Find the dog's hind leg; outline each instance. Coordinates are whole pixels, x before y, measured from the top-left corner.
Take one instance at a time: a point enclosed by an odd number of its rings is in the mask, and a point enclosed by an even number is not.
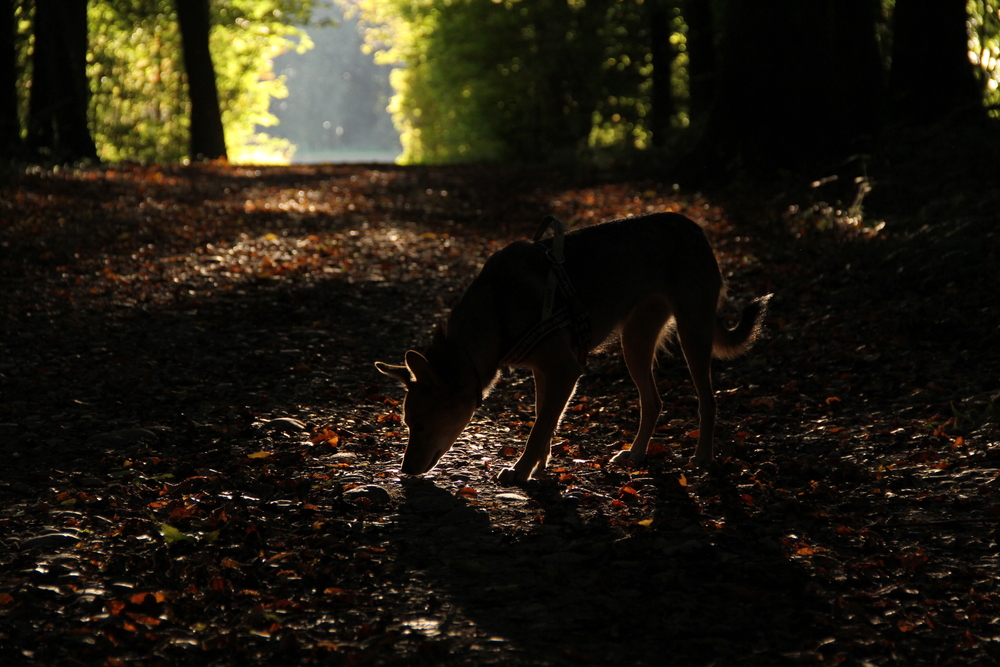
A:
[[[498,478],[501,483],[523,482],[543,471],[548,459],[552,437],[558,425],[566,406],[574,391],[582,369],[572,350],[567,332],[562,331],[541,342],[531,353],[529,363],[534,375],[536,394],[536,418],[528,437],[524,451],[512,468],[502,470]]]
[[[677,313],[677,330],[682,350],[697,393],[699,414],[699,431],[698,442],[692,462],[700,466],[704,466],[711,462],[714,456],[714,435],[716,415],[716,404],[711,377],[711,369],[715,314],[715,308],[692,309]]]
[[[640,406],[640,420],[639,429],[629,450],[620,452],[611,460],[619,464],[638,463],[644,459],[650,439],[662,409],[662,401],[655,383],[653,368],[656,352],[663,329],[670,317],[670,310],[665,302],[657,300],[642,304],[634,309],[623,325],[620,336],[624,359],[630,374],[638,389]]]

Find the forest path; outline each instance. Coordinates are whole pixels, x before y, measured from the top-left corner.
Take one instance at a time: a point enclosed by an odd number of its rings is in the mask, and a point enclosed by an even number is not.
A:
[[[986,664],[1000,659],[998,370],[997,231],[988,213],[889,220],[881,231],[864,230],[824,207],[731,206],[651,181],[622,182],[535,169],[467,167],[315,166],[257,169],[212,165],[25,172],[0,187],[0,528],[0,658],[6,664],[274,664],[665,664],[830,664]],[[647,466],[630,471],[606,465],[639,424],[635,392],[615,345],[594,355],[558,434],[548,476],[520,487],[499,486],[495,473],[518,453],[532,417],[533,388],[523,372],[502,379],[452,452],[421,480],[400,478],[402,392],[373,368],[429,341],[430,331],[492,251],[531,232],[547,213],[573,226],[663,209],[681,212],[703,224],[721,260],[735,304],[774,291],[764,337],[746,357],[715,365],[723,461],[709,474],[684,467],[694,445],[697,401],[680,357],[663,357],[657,372],[665,407]]]

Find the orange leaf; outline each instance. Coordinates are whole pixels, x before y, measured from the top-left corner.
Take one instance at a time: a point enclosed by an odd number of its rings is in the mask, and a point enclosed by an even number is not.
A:
[[[136,593],[129,597],[129,601],[131,604],[138,605],[142,605],[155,602],[155,596],[149,593],[144,592],[140,593]]]
[[[147,626],[155,626],[161,623],[159,619],[146,615],[135,612],[127,612],[125,614],[137,622]]]
[[[337,433],[329,428],[325,428],[309,440],[314,443],[325,442],[334,447],[338,445],[340,439]]]
[[[617,496],[620,501],[634,501],[638,499],[638,491],[631,486],[625,485],[619,489],[618,496]]]
[[[460,489],[457,493],[461,496],[468,497],[473,497],[478,494],[477,490],[471,487],[465,486]]]
[[[282,552],[284,553],[279,553],[267,558],[265,562],[272,562],[285,559],[286,558],[294,555],[294,552]]]
[[[14,601],[14,597],[7,593],[0,593],[0,605],[8,605]]]
[[[272,452],[266,451],[258,451],[248,455],[248,458],[255,459],[261,459],[266,458],[272,455]]]
[[[678,480],[679,484],[683,487],[686,487],[688,483],[686,476],[682,473],[679,477]]]
[[[685,437],[692,438],[696,438],[700,437],[700,431],[696,429],[689,432],[685,434]]]
[[[187,517],[195,513],[197,509],[193,504],[192,506],[179,506],[174,508],[171,512],[168,520]]]
[[[647,456],[653,458],[658,458],[663,456],[667,453],[668,449],[660,442],[651,442],[648,447],[647,452]]]

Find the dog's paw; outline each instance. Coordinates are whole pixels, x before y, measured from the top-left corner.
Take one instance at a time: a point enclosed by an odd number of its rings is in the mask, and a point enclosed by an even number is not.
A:
[[[713,458],[710,456],[698,455],[692,456],[688,464],[689,466],[703,470],[707,470],[713,463]]]
[[[525,480],[518,479],[517,473],[513,467],[501,469],[497,477],[498,484],[507,485],[515,485]]]
[[[620,466],[627,467],[633,466],[636,463],[633,458],[631,450],[621,450],[610,459],[610,463]]]

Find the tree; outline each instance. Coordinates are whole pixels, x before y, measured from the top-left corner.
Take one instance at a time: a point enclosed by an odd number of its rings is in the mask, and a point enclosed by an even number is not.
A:
[[[9,158],[18,155],[21,149],[20,125],[17,100],[17,64],[15,42],[15,5],[13,0],[3,0],[0,4],[0,158]]]
[[[699,148],[699,157],[711,167],[735,161],[745,166],[802,167],[843,157],[858,149],[857,140],[876,128],[881,96],[881,63],[876,42],[874,0],[777,0],[764,4],[746,0],[735,0],[730,4],[724,36],[718,97]]]
[[[402,140],[405,162],[434,162],[472,160],[536,160],[552,154],[572,151],[585,144],[592,127],[602,59],[602,47],[597,38],[605,18],[605,3],[568,3],[564,0],[495,3],[464,0],[432,0],[426,3],[411,3],[407,0],[388,0],[363,6],[362,18],[373,27],[368,36],[383,49],[379,61],[405,65],[392,76],[396,92],[391,107]]]
[[[90,112],[100,157],[107,161],[171,162],[189,158],[191,103],[184,70],[183,49],[175,0],[90,0],[89,5],[91,40],[88,74],[94,83]],[[289,142],[268,136],[259,126],[272,126],[278,120],[267,111],[272,99],[287,95],[284,77],[274,75],[272,63],[276,56],[289,50],[304,51],[313,45],[300,25],[308,23],[313,4],[304,0],[229,0],[210,4],[211,50],[228,159],[235,162],[280,162],[287,159],[295,148]]]
[[[711,170],[730,165],[798,169],[832,165],[870,150],[889,114],[934,120],[965,109],[982,116],[984,94],[1000,101],[1000,29],[995,0],[896,0],[895,36],[885,20],[890,0],[539,0],[353,0],[368,25],[370,45],[382,49],[382,62],[394,65],[394,119],[402,134],[405,159],[418,162],[520,158],[543,159],[583,146],[642,149],[653,143],[663,146],[668,135],[686,130],[696,146],[694,164]],[[977,43],[978,86],[968,50]],[[895,40],[892,60],[886,51]]]
[[[893,42],[890,93],[894,116],[900,119],[924,123],[939,121],[957,114],[975,118],[984,117],[983,95],[970,61],[966,23],[969,19],[966,0],[897,0],[893,20]]]
[[[712,2],[708,0],[686,0],[683,5],[683,17],[687,27],[686,47],[688,59],[689,116],[692,122],[701,122],[706,118],[714,102],[717,92],[717,59],[715,41],[716,34]]]
[[[184,62],[187,75],[189,96],[191,104],[190,125],[190,157],[196,160],[226,158],[227,154],[214,66],[209,48],[210,25],[208,0],[175,0],[182,41]]]
[[[675,58],[675,50],[670,40],[673,30],[674,1],[668,0],[652,0],[649,4],[648,11],[650,50],[652,58],[652,82],[650,125],[653,145],[661,148],[665,146],[671,129],[671,119],[675,113],[675,109],[672,80],[673,63]]]
[[[86,76],[87,36],[87,4],[78,0],[36,0],[34,31],[33,75],[29,101],[27,147],[32,153],[48,159],[71,161],[83,159],[97,160],[97,151],[88,126],[89,83]]]
[[[470,160],[543,160],[556,155],[571,155],[588,145],[646,144],[650,65],[648,18],[642,5],[636,2],[547,0],[484,2],[477,0],[362,0],[356,4],[367,30],[369,46],[378,51],[378,62],[397,66],[391,79],[396,93],[391,106],[404,150],[404,162],[440,162]]]

